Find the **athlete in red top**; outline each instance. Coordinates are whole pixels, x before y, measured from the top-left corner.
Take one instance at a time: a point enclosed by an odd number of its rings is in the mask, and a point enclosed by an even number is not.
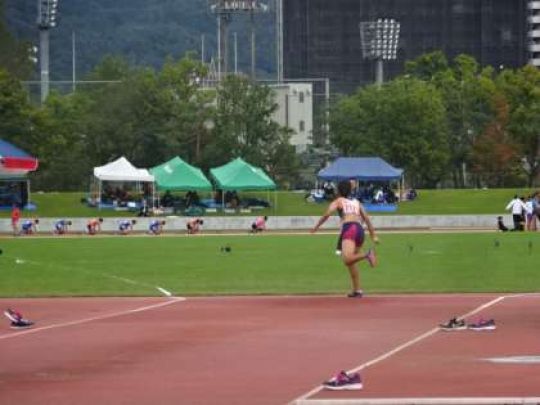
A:
[[[11,222],[13,233],[13,235],[18,235],[19,233],[19,229],[18,225],[20,218],[21,215],[20,210],[16,204],[14,204],[11,213]]]
[[[335,212],[339,210],[342,214],[342,226],[341,230],[342,248],[342,259],[350,274],[353,290],[348,296],[351,297],[362,297],[362,292],[359,285],[359,275],[357,263],[365,258],[373,268],[377,262],[374,250],[370,249],[365,254],[359,251],[364,241],[364,230],[361,223],[365,222],[371,238],[373,242],[378,243],[379,242],[372,224],[365,210],[359,200],[346,198],[351,194],[351,185],[350,181],[343,181],[338,184],[338,189],[339,197],[331,203],[325,213],[319,220],[311,232],[316,232],[321,225]]]
[[[101,231],[101,223],[103,223],[103,218],[91,218],[87,223],[87,230],[89,235],[95,235],[97,232]]]

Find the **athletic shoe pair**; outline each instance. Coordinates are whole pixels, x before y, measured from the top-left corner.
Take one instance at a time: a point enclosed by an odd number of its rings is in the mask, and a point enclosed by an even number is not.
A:
[[[11,328],[14,329],[23,329],[31,327],[34,323],[34,322],[28,320],[23,318],[22,314],[19,312],[9,308],[4,311],[4,315],[11,321]]]
[[[495,330],[496,328],[495,322],[493,319],[485,320],[481,318],[477,321],[468,325],[467,325],[463,319],[451,318],[447,323],[439,325],[442,330],[446,331],[463,330],[468,329],[476,331]]]
[[[362,381],[359,373],[355,373],[349,374],[344,371],[340,371],[336,376],[329,380],[323,383],[323,388],[330,390],[361,390],[363,387]]]

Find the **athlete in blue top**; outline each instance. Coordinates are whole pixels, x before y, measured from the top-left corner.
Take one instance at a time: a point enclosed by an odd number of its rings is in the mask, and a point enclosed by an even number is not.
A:
[[[154,235],[158,235],[162,233],[163,227],[167,221],[154,219],[154,220],[151,221],[149,227],[149,233]]]
[[[38,218],[33,220],[24,220],[21,226],[21,234],[25,235],[29,235],[34,233],[37,232],[37,225],[39,222]]]
[[[341,243],[343,264],[348,268],[350,274],[353,290],[348,296],[351,297],[362,297],[362,292],[359,285],[359,275],[357,263],[362,260],[366,259],[373,268],[377,262],[374,250],[370,249],[366,253],[362,253],[360,250],[364,242],[364,230],[361,222],[365,222],[371,238],[373,242],[378,243],[378,239],[373,226],[365,210],[362,205],[358,200],[349,198],[351,191],[351,185],[350,181],[343,181],[338,184],[338,189],[339,197],[331,203],[325,213],[319,220],[311,232],[314,233],[335,211],[342,211]]]
[[[68,227],[72,225],[72,221],[62,219],[55,222],[53,232],[55,234],[61,235],[62,234],[66,234],[68,230]]]
[[[125,235],[129,234],[133,229],[133,225],[136,224],[136,220],[120,220],[118,223],[119,234]]]

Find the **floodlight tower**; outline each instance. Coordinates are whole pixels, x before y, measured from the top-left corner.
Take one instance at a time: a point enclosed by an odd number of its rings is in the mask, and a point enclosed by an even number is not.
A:
[[[397,58],[397,53],[400,31],[400,23],[393,19],[380,18],[375,21],[368,21],[359,23],[363,56],[365,59],[371,59],[376,61],[376,82],[378,86],[382,85],[384,79],[383,66],[383,61],[394,60]]]
[[[58,0],[38,0],[38,9],[37,24],[40,36],[40,70],[41,92],[41,101],[44,102],[48,96],[49,90],[49,29],[57,27],[58,11]]]
[[[218,38],[218,80],[221,80],[221,77],[228,72],[228,27],[234,14],[250,14],[251,50],[251,77],[255,81],[256,67],[256,53],[255,30],[255,14],[263,12],[268,12],[269,6],[257,0],[212,0],[213,4],[209,7],[217,16],[217,20],[218,30],[217,34]]]

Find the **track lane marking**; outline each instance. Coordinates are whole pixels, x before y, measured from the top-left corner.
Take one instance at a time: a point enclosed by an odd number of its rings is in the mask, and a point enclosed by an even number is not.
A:
[[[0,336],[0,340],[4,340],[23,336],[53,329],[57,329],[66,327],[79,325],[96,321],[137,313],[143,312],[163,307],[180,302],[186,301],[186,298],[182,297],[172,297],[166,301],[154,304],[132,309],[112,313],[103,315],[55,324],[23,330]]]
[[[347,371],[347,373],[355,373],[379,363],[417,343],[437,333],[441,328],[436,327],[402,344],[387,352],[352,369]],[[290,405],[304,405],[309,404],[308,398],[316,394],[324,389],[323,385],[318,385],[318,386],[300,396],[287,404]],[[461,316],[458,318],[464,318],[472,316],[508,298],[508,296],[499,296]]]

